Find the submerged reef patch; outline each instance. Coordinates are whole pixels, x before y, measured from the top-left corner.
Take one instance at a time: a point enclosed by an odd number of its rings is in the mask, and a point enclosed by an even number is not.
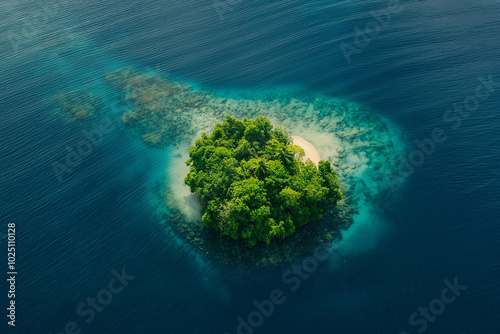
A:
[[[95,96],[88,92],[83,90],[75,90],[73,91],[68,91],[57,94],[54,98],[55,112],[64,120],[69,123],[77,121],[88,121],[99,115],[104,105],[101,97]]]
[[[184,140],[186,136],[192,136],[195,132],[193,126],[193,119],[192,115],[200,105],[205,104],[206,94],[195,91],[189,86],[134,71],[130,67],[119,71],[108,73],[106,79],[113,87],[125,93],[124,100],[132,106],[129,111],[123,113],[122,118],[123,123],[136,131],[147,144],[154,147],[164,147],[172,143],[177,144]]]
[[[106,74],[106,79],[118,92],[130,109],[122,114],[122,122],[147,144],[153,147],[166,149],[169,155],[168,175],[164,188],[165,220],[170,227],[196,248],[209,256],[227,263],[263,266],[280,265],[310,251],[317,246],[318,240],[330,240],[341,237],[340,229],[347,229],[352,223],[361,207],[369,206],[378,207],[378,201],[393,189],[387,181],[396,171],[399,163],[398,156],[403,150],[403,141],[389,128],[389,124],[359,105],[345,100],[323,96],[299,97],[292,93],[275,92],[259,94],[234,94],[226,96],[219,96],[209,91],[196,90],[190,86],[152,73],[143,73],[129,67]],[[291,238],[274,242],[267,246],[257,246],[249,250],[236,242],[207,229],[199,220],[196,205],[192,205],[192,198],[189,188],[183,182],[188,169],[184,162],[188,159],[188,149],[203,130],[209,132],[228,115],[241,119],[247,117],[266,116],[274,125],[284,125],[292,136],[300,136],[316,147],[322,159],[330,161],[337,172],[344,199],[334,208],[326,209],[322,220],[300,228]]]

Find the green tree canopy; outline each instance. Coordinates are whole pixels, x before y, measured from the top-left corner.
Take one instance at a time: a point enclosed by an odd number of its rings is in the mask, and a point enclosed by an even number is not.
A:
[[[191,168],[185,179],[185,183],[199,196],[203,214],[202,218],[204,225],[236,240],[243,239],[250,248],[258,242],[270,243],[273,238],[277,237],[282,239],[293,234],[297,228],[321,218],[323,210],[328,203],[335,205],[342,198],[336,173],[328,161],[319,161],[318,169],[309,159],[305,163],[294,157],[304,157],[304,152],[301,148],[291,144],[291,138],[285,128],[273,126],[267,118],[260,116],[253,120],[247,118],[242,121],[228,115],[222,123],[217,123],[210,137],[205,131],[189,150],[190,158],[185,162]]]

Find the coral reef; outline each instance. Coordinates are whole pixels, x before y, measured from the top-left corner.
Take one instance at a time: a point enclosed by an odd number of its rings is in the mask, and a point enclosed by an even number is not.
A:
[[[205,98],[205,94],[195,91],[188,86],[179,84],[172,81],[136,72],[129,68],[106,74],[106,81],[119,90],[125,93],[124,100],[133,106],[131,110],[123,114],[122,120],[124,124],[135,129],[147,144],[156,147],[164,147],[169,144],[176,143],[188,134],[193,136],[191,114],[202,104]]]
[[[169,149],[172,168],[165,186],[165,202],[168,212],[165,216],[171,227],[195,247],[213,258],[218,258],[225,262],[261,265],[276,265],[290,260],[317,244],[317,238],[326,240],[340,235],[339,228],[348,228],[361,207],[367,205],[377,206],[377,201],[392,190],[387,180],[396,170],[399,162],[398,156],[404,150],[402,141],[386,122],[359,105],[345,100],[323,96],[297,98],[297,94],[278,92],[252,95],[247,93],[220,96],[208,91],[201,91],[153,73],[141,73],[129,67],[106,74],[106,79],[121,95],[131,109],[122,115],[122,121],[150,146]],[[322,222],[302,228],[291,240],[277,241],[266,248],[247,250],[226,239],[207,231],[200,222],[190,219],[183,207],[187,194],[183,181],[187,171],[181,170],[184,162],[188,157],[188,148],[202,131],[209,131],[227,115],[231,115],[240,118],[262,115],[268,118],[273,124],[285,126],[291,135],[300,136],[315,146],[323,160],[329,160],[337,172],[344,198],[335,209],[324,215]]]
[[[57,112],[66,122],[85,121],[90,120],[99,115],[104,105],[101,98],[93,95],[86,91],[79,90],[75,91],[69,91],[60,93],[54,97],[54,104]]]

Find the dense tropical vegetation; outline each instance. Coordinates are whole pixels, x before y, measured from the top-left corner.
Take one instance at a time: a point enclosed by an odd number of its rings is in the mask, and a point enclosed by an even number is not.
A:
[[[185,162],[191,168],[184,181],[199,198],[203,212],[202,220],[206,226],[234,239],[244,239],[248,247],[252,247],[259,241],[270,243],[273,238],[277,237],[282,239],[293,234],[295,230],[311,221],[320,220],[324,208],[329,204],[335,205],[342,198],[336,174],[328,161],[320,161],[317,167],[309,160],[303,161],[304,151],[291,143],[291,138],[284,127],[274,127],[267,118],[260,116],[253,120],[247,118],[242,121],[228,115],[223,122],[216,124],[212,134],[203,133],[189,149],[190,158]]]

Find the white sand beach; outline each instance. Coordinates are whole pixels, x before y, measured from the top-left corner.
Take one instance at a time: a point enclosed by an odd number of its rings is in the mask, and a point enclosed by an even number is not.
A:
[[[320,160],[320,156],[319,153],[314,146],[303,138],[299,136],[291,136],[293,141],[293,144],[299,146],[303,149],[305,153],[304,160],[305,162],[308,158],[309,159],[317,166],[318,166]]]
[[[170,162],[167,174],[169,178],[167,192],[165,196],[167,206],[171,205],[177,208],[184,214],[187,222],[200,223],[201,221],[202,212],[198,196],[190,191],[190,187],[184,183],[184,179],[189,171],[189,167],[184,163],[189,157],[189,145],[170,152],[168,153]]]

